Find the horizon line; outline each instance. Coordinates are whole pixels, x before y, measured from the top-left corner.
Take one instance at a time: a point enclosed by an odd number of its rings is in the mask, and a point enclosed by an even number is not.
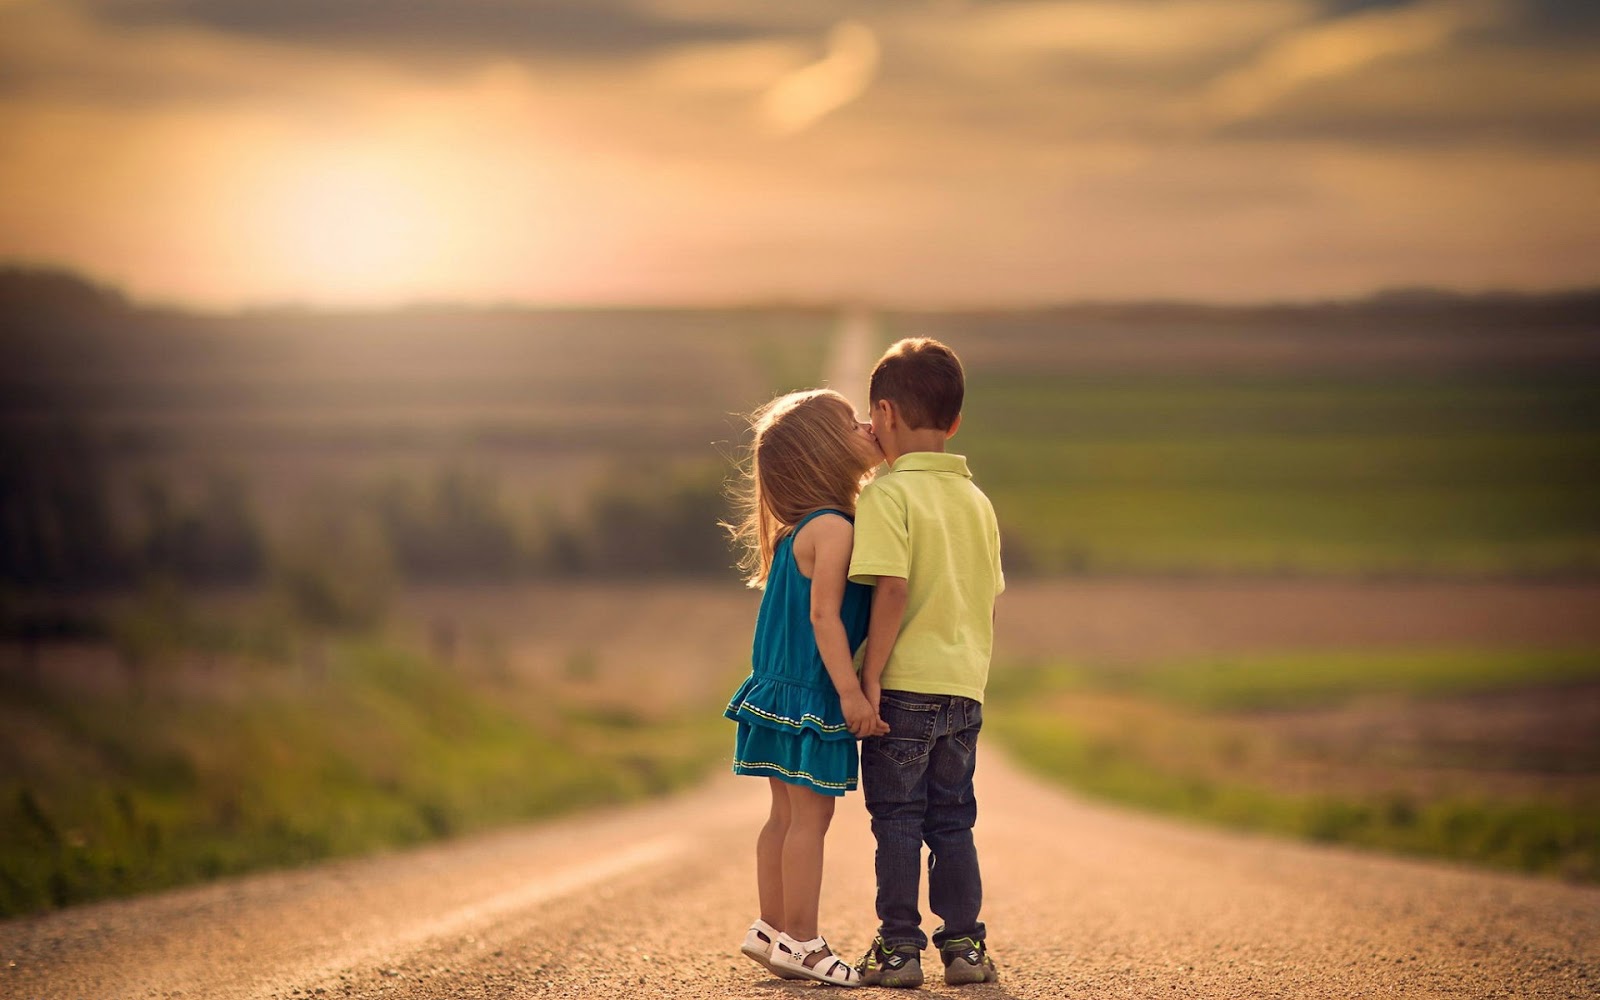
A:
[[[120,285],[71,266],[17,259],[0,261],[0,276],[66,281],[134,310],[220,317],[243,317],[281,314],[343,316],[441,312],[476,313],[511,312],[689,312],[784,311],[922,313],[1026,312],[1077,309],[1166,308],[1217,311],[1322,308],[1373,304],[1429,305],[1517,301],[1548,301],[1600,296],[1600,278],[1585,284],[1539,288],[1499,286],[1468,287],[1401,283],[1348,294],[1262,296],[1258,298],[1189,298],[1171,295],[983,298],[935,300],[885,296],[875,300],[858,295],[818,296],[754,294],[692,300],[656,299],[612,299],[576,300],[496,298],[421,298],[384,303],[336,304],[294,299],[254,301],[225,306],[133,295]]]

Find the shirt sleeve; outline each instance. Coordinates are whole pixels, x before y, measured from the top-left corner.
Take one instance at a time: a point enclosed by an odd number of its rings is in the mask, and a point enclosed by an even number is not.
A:
[[[856,583],[874,584],[878,576],[891,576],[905,578],[909,576],[909,528],[904,509],[889,492],[869,484],[860,497],[857,505],[853,552],[849,569],[849,579]]]
[[[1002,567],[1001,552],[1001,540],[997,520],[991,519],[991,547],[996,597],[1005,591],[1005,581]]]

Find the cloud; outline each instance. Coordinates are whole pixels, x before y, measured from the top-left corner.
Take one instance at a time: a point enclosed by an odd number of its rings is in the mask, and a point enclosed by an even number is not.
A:
[[[973,43],[1015,55],[1025,53],[1141,62],[1191,59],[1257,41],[1281,29],[1313,18],[1317,9],[1307,0],[1157,0],[1136,4],[1106,0],[1080,0],[1066,3],[1041,1],[978,7],[958,30]]]
[[[114,28],[66,5],[21,0],[8,9],[0,6],[0,97],[16,101],[65,102],[134,112],[138,109],[185,108],[260,103],[334,105],[347,94],[393,88],[406,75],[375,60],[247,38],[222,36],[181,25],[145,28],[135,32]]]
[[[1553,58],[1549,52],[1531,48],[1478,46],[1465,51],[1444,50],[1370,66],[1360,73],[1284,96],[1270,108],[1221,128],[1220,137],[1258,141],[1306,141],[1388,149],[1520,147],[1524,148],[1567,149],[1600,143],[1600,61],[1590,58]]]
[[[650,61],[644,72],[653,86],[674,92],[692,94],[748,96],[766,90],[776,81],[807,63],[809,47],[798,43],[773,40],[760,40],[748,42],[683,46],[661,55]]]
[[[1311,25],[1275,40],[1248,63],[1215,79],[1202,100],[1213,119],[1224,122],[1250,118],[1304,87],[1326,80],[1348,76],[1385,60],[1434,50],[1469,30],[1488,27],[1507,20],[1511,9],[1506,0],[1436,0],[1400,8],[1371,10]]]
[[[86,8],[109,25],[125,28],[189,26],[239,36],[363,51],[382,50],[477,56],[522,54],[592,58],[635,55],[689,43],[745,40],[762,30],[736,19],[657,16],[646,7],[617,0],[403,0],[84,0]]]
[[[827,56],[785,76],[763,95],[760,105],[761,117],[770,131],[778,135],[789,135],[803,131],[827,115],[857,99],[867,90],[877,72],[880,50],[878,39],[872,30],[855,21],[842,21],[829,32]]]

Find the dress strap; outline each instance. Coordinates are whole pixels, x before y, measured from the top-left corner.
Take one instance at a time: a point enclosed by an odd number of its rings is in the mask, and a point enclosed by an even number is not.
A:
[[[842,517],[853,524],[853,516],[841,510],[833,508],[823,508],[809,513],[795,524],[791,534],[796,534],[809,522],[819,516],[826,514],[834,514]]]

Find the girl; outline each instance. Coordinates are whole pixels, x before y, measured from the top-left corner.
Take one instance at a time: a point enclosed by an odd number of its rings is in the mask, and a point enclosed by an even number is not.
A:
[[[767,777],[772,798],[769,816],[757,839],[757,879],[761,914],[741,945],[743,953],[783,978],[810,979],[842,986],[860,986],[860,972],[834,956],[817,928],[824,841],[837,798],[857,785],[858,750],[854,739],[888,732],[864,695],[851,659],[866,635],[872,588],[846,581],[852,545],[854,503],[866,474],[883,459],[868,425],[858,422],[849,402],[832,390],[813,390],[781,396],[754,413],[750,466],[740,496],[743,518],[729,529],[745,550],[740,563],[750,586],[764,590],[753,643],[752,673],[734,695],[724,715],[738,722],[734,773]]]

